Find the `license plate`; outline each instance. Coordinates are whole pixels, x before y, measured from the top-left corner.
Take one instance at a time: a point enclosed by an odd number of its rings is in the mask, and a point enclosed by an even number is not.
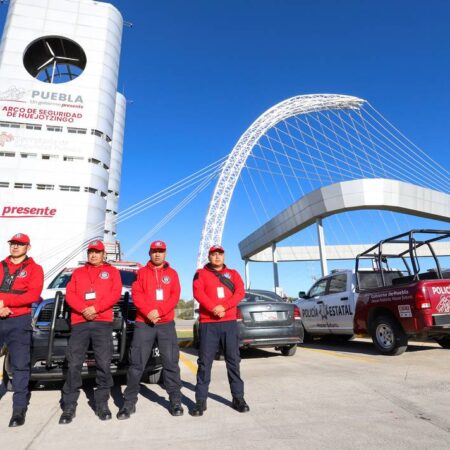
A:
[[[261,312],[256,314],[255,320],[258,321],[271,321],[276,320],[278,319],[278,315],[277,312],[269,311],[264,311],[266,312]]]

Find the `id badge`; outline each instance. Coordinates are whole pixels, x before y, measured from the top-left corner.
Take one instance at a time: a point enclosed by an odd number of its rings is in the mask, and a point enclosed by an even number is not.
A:
[[[96,298],[96,292],[92,292],[94,291],[85,293],[85,298],[86,302],[88,300],[95,300]]]
[[[162,288],[158,288],[157,290],[156,288],[156,300],[159,301],[163,301],[164,299],[164,292]]]
[[[217,287],[217,296],[220,300],[221,299],[225,297],[224,288],[222,287]]]

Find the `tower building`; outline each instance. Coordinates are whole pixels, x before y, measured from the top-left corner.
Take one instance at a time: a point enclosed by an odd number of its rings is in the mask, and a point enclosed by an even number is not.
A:
[[[29,233],[32,243],[32,254],[43,266],[47,273],[56,271],[58,267],[69,264],[83,256],[87,241],[96,238],[104,238],[108,242],[114,242],[116,233],[114,221],[118,208],[126,100],[117,90],[123,20],[119,11],[110,4],[91,0],[11,0],[0,46],[0,200],[1,254],[7,254],[6,240],[17,232]]]

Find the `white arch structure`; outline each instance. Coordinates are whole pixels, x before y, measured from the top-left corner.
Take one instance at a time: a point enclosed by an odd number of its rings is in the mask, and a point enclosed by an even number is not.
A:
[[[267,131],[283,120],[296,115],[328,110],[360,109],[366,101],[357,97],[333,94],[315,94],[313,95],[304,95],[292,97],[273,106],[256,119],[240,138],[228,157],[222,169],[210,202],[203,227],[198,254],[197,264],[199,268],[206,262],[209,246],[221,243],[226,217],[233,193],[243,167],[254,146]]]

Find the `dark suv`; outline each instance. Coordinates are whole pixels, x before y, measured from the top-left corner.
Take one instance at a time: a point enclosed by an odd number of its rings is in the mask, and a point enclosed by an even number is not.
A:
[[[71,331],[70,322],[70,309],[65,300],[65,290],[73,270],[64,269],[49,286],[53,286],[55,280],[65,281],[57,286],[62,290],[57,292],[54,298],[47,299],[38,304],[34,311],[32,325],[31,382],[41,381],[64,380],[67,367],[66,351]],[[125,374],[128,368],[128,355],[133,333],[136,311],[130,296],[131,286],[136,274],[128,269],[119,269],[123,284],[123,293],[120,300],[113,308],[113,356],[111,364],[111,371],[113,375]],[[149,359],[143,377],[142,382],[156,383],[160,381],[162,367],[159,349],[155,346]],[[89,347],[82,370],[82,378],[95,377],[95,362],[93,352]],[[6,352],[3,372],[5,377],[10,379],[12,375],[9,357]]]

